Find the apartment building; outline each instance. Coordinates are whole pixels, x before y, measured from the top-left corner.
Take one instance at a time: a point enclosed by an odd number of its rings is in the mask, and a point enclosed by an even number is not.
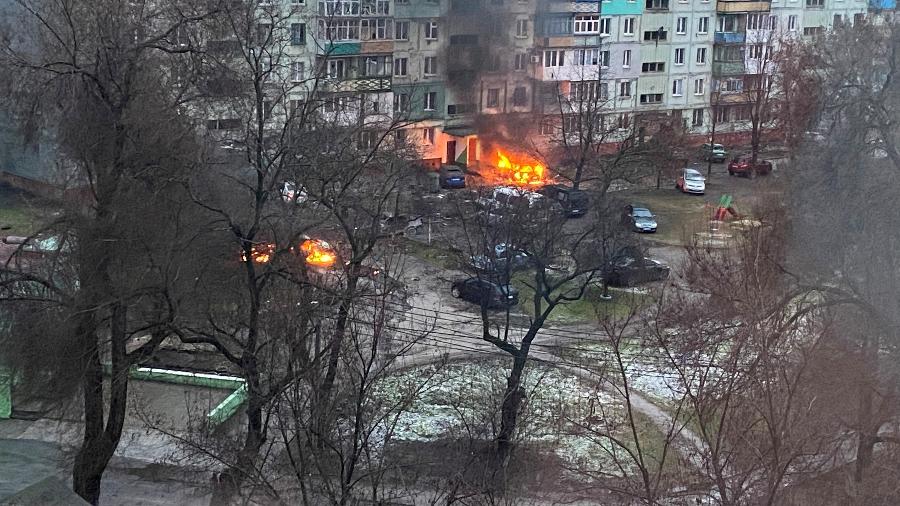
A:
[[[588,96],[602,99],[601,120],[624,130],[636,125],[652,136],[654,124],[679,125],[688,135],[707,136],[712,125],[723,135],[746,131],[750,96],[745,91],[761,84],[781,43],[792,38],[813,37],[841,23],[855,23],[864,17],[870,4],[865,0],[271,0],[263,7],[290,9],[284,78],[296,84],[288,99],[302,101],[309,92],[306,79],[317,69],[324,78],[317,91],[324,100],[326,114],[349,110],[374,118],[403,118],[401,136],[421,146],[422,158],[432,163],[472,163],[487,155],[486,145],[494,141],[550,138],[571,109],[561,105]]]

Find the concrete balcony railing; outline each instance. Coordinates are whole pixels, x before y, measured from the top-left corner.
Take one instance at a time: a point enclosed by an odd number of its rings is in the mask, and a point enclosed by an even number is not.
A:
[[[712,65],[712,72],[714,76],[735,75],[741,75],[745,73],[745,69],[744,62],[740,61],[732,62],[714,61]]]
[[[749,12],[765,12],[770,11],[770,1],[728,0],[718,0],[717,5],[717,12],[722,13]]]
[[[718,32],[718,31],[714,33],[714,44],[743,44],[746,38],[745,33],[739,32]]]

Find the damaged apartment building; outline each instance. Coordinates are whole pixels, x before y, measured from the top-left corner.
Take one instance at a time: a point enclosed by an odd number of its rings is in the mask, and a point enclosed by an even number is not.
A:
[[[537,142],[552,137],[565,119],[564,99],[589,96],[603,100],[599,113],[606,128],[627,130],[638,124],[668,122],[690,135],[705,139],[714,120],[718,136],[746,130],[747,87],[759,82],[760,61],[777,50],[781,40],[814,37],[840,23],[854,23],[866,17],[868,4],[863,0],[267,0],[260,7],[288,12],[282,23],[288,40],[279,59],[284,80],[304,84],[318,68],[324,82],[315,88],[327,111],[339,111],[351,103],[364,105],[359,110],[381,115],[402,115],[409,119],[400,135],[419,145],[425,162],[469,164],[488,154],[491,142]],[[308,86],[298,86],[285,101],[304,101],[310,92]],[[231,128],[230,124],[210,121],[219,128]]]

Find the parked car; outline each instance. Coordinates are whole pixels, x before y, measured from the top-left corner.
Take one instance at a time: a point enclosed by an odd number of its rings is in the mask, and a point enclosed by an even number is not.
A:
[[[493,279],[500,281],[508,281],[509,274],[513,271],[524,269],[529,266],[530,258],[528,254],[506,243],[502,243],[495,246],[488,254],[474,255],[470,259],[471,265],[479,274],[483,274]]]
[[[625,207],[625,220],[628,226],[633,230],[637,232],[647,232],[652,233],[657,231],[657,223],[656,218],[648,208],[640,204],[630,204]]]
[[[451,295],[458,298],[489,308],[507,308],[512,307],[518,304],[518,291],[510,285],[497,283],[475,277],[454,282],[451,286]]]
[[[728,164],[728,173],[732,176],[738,175],[739,176],[752,177],[756,175],[765,175],[771,173],[772,169],[772,164],[768,161],[758,159],[754,165],[751,155],[736,157]]]
[[[284,202],[288,203],[301,204],[305,203],[308,199],[308,195],[306,191],[302,186],[298,187],[297,183],[290,181],[286,181],[281,184],[280,189],[281,196]]]
[[[705,193],[705,179],[701,173],[698,170],[690,168],[683,168],[676,182],[676,188],[677,188],[684,193],[699,194],[701,195]]]
[[[606,281],[612,286],[618,286],[625,287],[648,282],[665,280],[669,276],[670,268],[659,261],[631,253],[627,253],[616,257],[609,265],[605,274]]]
[[[543,186],[538,192],[561,206],[562,211],[569,217],[576,217],[583,216],[587,211],[590,206],[590,200],[588,194],[582,190],[578,190],[563,185],[554,184]]]
[[[721,144],[704,143],[701,147],[701,152],[702,156],[705,161],[711,161],[717,163],[721,163],[725,161],[727,157],[727,149]]]
[[[465,174],[460,167],[449,165],[442,165],[439,171],[440,186],[443,188],[466,188],[466,179]]]
[[[541,194],[520,188],[514,187],[496,187],[489,196],[480,197],[476,202],[481,209],[486,215],[488,223],[494,224],[500,222],[504,216],[509,217],[522,213],[526,213],[531,209],[535,208],[547,200]]]

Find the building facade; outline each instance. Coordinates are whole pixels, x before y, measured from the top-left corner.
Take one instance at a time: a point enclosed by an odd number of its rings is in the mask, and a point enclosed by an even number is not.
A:
[[[746,91],[761,86],[784,40],[816,36],[841,23],[856,23],[865,17],[870,4],[865,0],[268,0],[267,8],[278,8],[278,1],[291,10],[284,78],[300,85],[317,71],[325,78],[315,91],[335,114],[352,104],[368,114],[405,118],[399,134],[419,145],[423,159],[432,164],[447,163],[469,164],[487,156],[490,142],[520,142],[552,135],[573,109],[574,100],[590,96],[602,100],[601,121],[624,129],[637,124],[649,126],[666,120],[694,136],[707,137],[713,125],[721,133],[745,131],[752,98]],[[299,85],[288,99],[303,100],[310,87]]]

